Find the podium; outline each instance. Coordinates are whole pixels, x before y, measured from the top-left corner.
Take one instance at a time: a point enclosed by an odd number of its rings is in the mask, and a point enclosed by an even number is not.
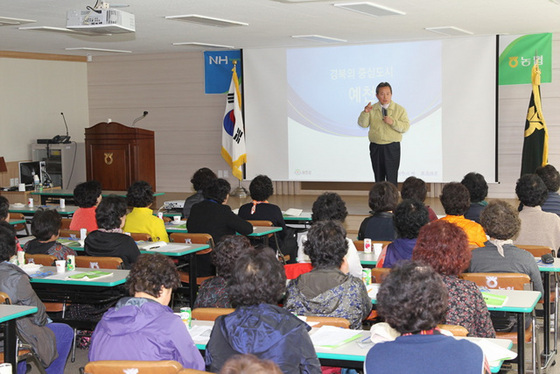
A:
[[[100,182],[104,190],[126,191],[133,182],[143,180],[151,184],[155,192],[156,188],[154,131],[130,127],[114,122],[102,122],[85,129],[86,167],[88,180],[96,180]]]

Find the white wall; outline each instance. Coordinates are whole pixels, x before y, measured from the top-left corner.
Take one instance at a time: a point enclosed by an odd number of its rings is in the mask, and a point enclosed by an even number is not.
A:
[[[30,144],[34,142],[39,138],[49,138],[66,132],[63,119],[60,113],[64,112],[73,141],[84,142],[84,128],[89,126],[87,79],[87,64],[80,62],[57,61],[9,58],[0,58],[0,156],[5,157],[6,161],[26,160],[31,158]]]

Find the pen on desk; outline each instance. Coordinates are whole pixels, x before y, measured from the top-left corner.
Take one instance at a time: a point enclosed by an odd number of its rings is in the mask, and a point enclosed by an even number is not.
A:
[[[371,338],[372,337],[368,336],[367,337],[360,341],[360,343],[366,343],[371,342]]]

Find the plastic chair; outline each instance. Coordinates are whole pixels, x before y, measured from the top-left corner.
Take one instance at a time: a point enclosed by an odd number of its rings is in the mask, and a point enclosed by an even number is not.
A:
[[[364,251],[364,241],[362,240],[353,240],[353,242],[358,252],[359,251]],[[384,248],[393,241],[384,241],[372,240],[372,246],[374,242],[375,243],[382,243]]]
[[[468,331],[465,327],[457,325],[442,324],[438,324],[437,327],[442,330],[446,330],[452,333],[453,335],[454,336],[467,337],[468,333]]]
[[[70,229],[70,225],[72,220],[72,218],[62,218],[61,221],[61,225],[60,229]]]
[[[183,368],[179,362],[171,360],[157,361],[142,361],[113,360],[109,361],[94,361],[87,363],[83,371],[84,374],[121,374],[125,373],[144,374],[178,374]]]
[[[25,230],[27,236],[31,235],[30,234],[29,229],[26,223],[19,223],[21,224],[17,224],[13,225],[14,230],[17,232],[22,231],[20,230]],[[10,219],[17,220],[24,220],[25,216],[21,213],[10,213]]]
[[[34,361],[36,366],[40,373],[46,374],[46,372],[38,357],[34,351],[31,345],[25,342],[22,338],[17,328],[16,331],[18,344],[17,345],[18,349],[17,358],[17,362],[26,361],[24,360],[30,359]],[[8,295],[4,292],[0,292],[0,304],[6,304],[11,305],[11,301]],[[0,362],[5,362],[4,352],[2,351],[0,354]],[[2,334],[2,341],[3,339],[3,332]]]
[[[525,290],[525,286],[531,284],[530,278],[527,274],[517,273],[464,273],[459,276],[463,279],[471,281],[480,287],[486,287],[490,289],[502,289]],[[531,317],[531,323],[525,331],[525,343],[532,343],[532,372],[536,374],[537,362],[538,343],[536,335],[536,320],[534,314]],[[496,332],[496,337],[502,339],[508,339],[517,342],[518,332]],[[524,349],[524,347],[518,347],[518,349]],[[524,363],[517,363],[524,366]]]
[[[516,244],[517,248],[523,249],[529,252],[535,257],[540,257],[545,254],[552,254],[553,257],[556,257],[555,252],[554,250],[547,246],[537,245],[524,245]]]
[[[89,268],[112,269],[121,269],[123,261],[121,258],[117,257],[78,256],[76,256],[75,259],[77,268]]]
[[[152,241],[151,235],[147,233],[130,233],[130,236],[136,241]]]
[[[387,276],[391,270],[390,268],[373,268],[371,269],[372,277],[372,283],[382,283],[383,281]]]
[[[64,238],[75,238],[79,239],[80,237],[80,230],[61,229],[60,229],[59,233],[59,237]]]
[[[215,321],[219,316],[226,315],[231,313],[236,310],[233,308],[196,308],[192,310],[192,319],[196,320],[211,321]]]
[[[57,257],[53,255],[43,254],[27,254],[26,252],[25,257],[26,263],[33,263],[38,265],[49,266],[54,266],[55,262],[58,258]]]
[[[210,247],[207,249],[197,252],[196,255],[202,255],[210,253],[214,247],[214,242],[212,237],[210,234],[200,233],[170,233],[170,241],[176,243],[201,244],[208,244]],[[181,282],[189,284],[190,281],[189,272],[179,271]],[[197,285],[201,285],[203,281],[214,277],[212,275],[207,277],[197,277]]]

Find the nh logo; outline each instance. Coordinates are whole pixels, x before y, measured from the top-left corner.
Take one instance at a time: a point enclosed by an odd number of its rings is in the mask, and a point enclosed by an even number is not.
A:
[[[209,64],[228,64],[228,56],[209,56]]]

